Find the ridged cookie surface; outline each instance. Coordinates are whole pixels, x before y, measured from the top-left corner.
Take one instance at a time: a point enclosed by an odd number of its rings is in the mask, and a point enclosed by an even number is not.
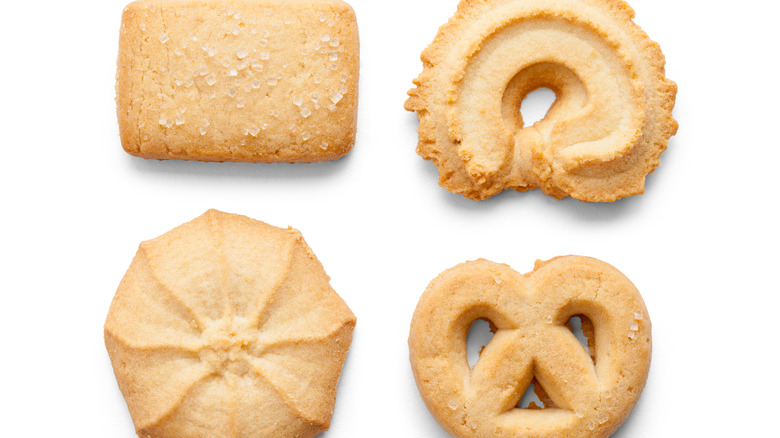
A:
[[[129,153],[146,158],[212,161],[288,162],[310,162],[336,159],[347,153],[354,144],[356,127],[359,45],[356,19],[352,7],[340,0],[141,0],[127,6],[122,17],[117,76],[117,111],[123,148]]]
[[[471,199],[485,199],[507,189],[523,191],[539,187],[545,193],[558,198],[569,196],[586,201],[610,201],[644,192],[645,176],[653,171],[678,125],[671,116],[677,86],[665,77],[662,51],[632,20],[634,11],[622,0],[462,0],[454,17],[440,29],[434,41],[422,54],[424,68],[405,106],[420,118],[418,153],[439,167],[441,186]],[[539,88],[550,88],[558,96],[545,118],[531,126],[524,125],[519,109],[525,95]]]
[[[328,428],[333,411],[337,385],[355,325],[355,316],[330,286],[328,276],[297,230],[277,228],[247,217],[212,211],[153,240],[142,243],[112,302],[105,325],[105,341],[116,376],[139,436],[161,438],[313,437]]]

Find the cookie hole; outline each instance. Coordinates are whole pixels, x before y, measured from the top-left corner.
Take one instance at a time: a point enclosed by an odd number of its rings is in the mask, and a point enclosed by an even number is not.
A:
[[[478,319],[472,323],[467,338],[467,360],[470,368],[473,368],[477,362],[481,353],[492,338],[496,330],[495,326],[488,319]]]
[[[594,327],[591,320],[587,316],[580,314],[572,316],[568,321],[567,325],[577,339],[592,359],[594,364],[596,363],[595,350],[595,346]]]
[[[556,94],[550,88],[539,88],[527,94],[523,99],[519,109],[523,122],[523,126],[531,126],[545,117],[556,100]]]
[[[535,410],[553,408],[557,408],[536,378],[534,377],[515,407],[517,408]]]

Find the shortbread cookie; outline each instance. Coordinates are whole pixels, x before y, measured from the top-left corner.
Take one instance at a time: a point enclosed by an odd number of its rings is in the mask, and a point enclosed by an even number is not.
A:
[[[638,400],[648,375],[651,352],[651,326],[645,305],[638,291],[626,277],[610,265],[592,258],[568,256],[537,263],[533,272],[522,275],[505,265],[482,260],[464,263],[444,272],[432,281],[421,298],[412,321],[409,341],[411,362],[418,388],[430,412],[448,433],[459,438],[581,437],[592,438],[609,436],[623,423]],[[466,341],[470,326],[478,319],[487,319],[496,332],[471,370],[467,361]],[[572,316],[581,316],[584,334],[589,337],[589,352],[566,326]],[[531,383],[545,407],[519,408],[519,401]]]
[[[105,325],[105,341],[114,371],[139,436],[149,438],[313,437],[328,428],[333,411],[337,385],[356,321],[353,313],[330,286],[328,276],[297,230],[277,228],[247,217],[212,211],[155,239],[142,243],[112,302]]]
[[[212,161],[284,162],[309,162],[338,159],[349,151],[355,142],[358,82],[359,44],[355,14],[349,5],[340,0],[141,0],[127,6],[122,17],[117,76],[117,110],[123,147],[130,154],[146,158]]]
[[[439,167],[441,185],[450,191],[479,201],[507,189],[523,191],[539,187],[546,194],[559,198],[570,196],[584,201],[603,202],[643,193],[646,175],[654,171],[670,137],[676,133],[677,124],[672,115],[677,86],[665,77],[665,60],[659,47],[632,20],[635,12],[621,0],[462,0],[454,17],[440,29],[433,43],[422,53],[424,69],[411,92],[405,108],[416,112],[420,120],[418,153]],[[558,97],[543,120],[527,127],[518,111],[525,95],[539,88],[550,88]]]

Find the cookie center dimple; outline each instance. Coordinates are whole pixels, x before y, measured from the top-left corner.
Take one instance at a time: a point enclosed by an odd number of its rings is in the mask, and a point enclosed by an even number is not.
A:
[[[531,127],[538,122],[546,121],[564,114],[571,114],[582,109],[588,101],[587,89],[576,73],[563,65],[551,62],[543,62],[527,67],[520,71],[511,79],[507,85],[502,98],[502,113],[505,125],[510,131],[515,133],[525,128]],[[554,106],[556,111],[551,111]]]
[[[211,366],[215,373],[222,374],[228,372],[239,375],[247,374],[250,369],[249,358],[249,352],[256,340],[252,335],[253,332],[245,321],[240,318],[224,318],[211,323],[203,332],[204,347],[200,353],[200,358]]]

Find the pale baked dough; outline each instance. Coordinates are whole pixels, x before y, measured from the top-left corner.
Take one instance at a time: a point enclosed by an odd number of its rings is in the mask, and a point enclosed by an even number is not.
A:
[[[586,201],[610,201],[644,192],[645,176],[653,171],[678,125],[671,115],[678,87],[665,77],[663,52],[632,20],[634,12],[624,1],[616,0],[462,0],[454,17],[440,29],[434,41],[422,54],[424,68],[405,106],[409,111],[416,111],[420,120],[418,153],[439,167],[441,186],[471,199],[485,199],[507,189],[523,191],[539,187],[544,193],[559,198],[569,196]],[[543,120],[526,127],[518,109],[528,93],[539,88],[550,88],[558,97]]]
[[[247,217],[211,211],[153,240],[142,243],[113,300],[105,325],[105,342],[120,389],[125,398],[139,437],[163,438],[312,437],[327,429],[333,412],[336,388],[357,319],[329,284],[329,278],[297,230],[277,228]]]
[[[606,263],[588,257],[568,256],[537,263],[533,272],[522,275],[505,265],[482,260],[464,263],[444,272],[432,281],[421,298],[412,321],[409,342],[411,363],[419,391],[430,412],[448,433],[459,438],[593,438],[610,436],[627,417],[639,398],[648,375],[651,353],[651,326],[646,307],[637,289],[624,275]],[[497,330],[471,370],[466,357],[466,340],[471,324],[478,319],[488,319]],[[516,406],[531,382],[541,383],[535,387],[546,409],[523,409]],[[583,332],[589,336],[590,355],[567,326],[570,317],[583,314],[591,324],[583,324]]]
[[[140,0],[127,6],[122,17],[117,76],[117,109],[122,145],[128,153],[146,158],[215,161],[285,162],[308,162],[337,159],[347,153],[354,144],[358,96],[359,43],[356,19],[351,7],[341,0]]]

